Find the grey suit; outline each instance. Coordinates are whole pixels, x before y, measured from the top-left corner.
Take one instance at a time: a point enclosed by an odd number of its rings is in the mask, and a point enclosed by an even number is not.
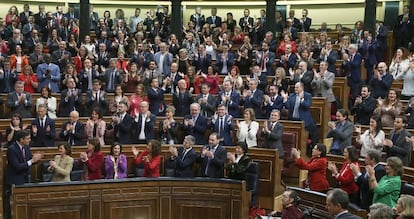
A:
[[[284,128],[283,124],[282,124],[279,122],[278,122],[271,128],[271,132],[270,133],[264,132],[262,130],[261,136],[266,138],[265,139],[263,145],[264,148],[278,149],[279,151],[279,156],[282,157],[284,156],[284,150],[282,144],[282,139]]]
[[[32,97],[30,93],[25,92],[21,93],[26,95],[26,100],[22,103],[18,102],[18,94],[15,92],[11,92],[13,93],[9,93],[7,99],[7,105],[10,109],[10,115],[12,115],[16,113],[20,114],[23,118],[28,118],[33,117],[30,111],[30,109],[32,106]]]
[[[404,166],[407,166],[411,149],[411,144],[404,139],[407,137],[411,137],[411,134],[405,129],[399,133],[399,136],[394,136],[397,135],[393,129],[390,133],[390,139],[394,141],[393,142],[393,146],[391,147],[386,147],[385,145],[384,150],[385,150],[387,154],[387,158],[392,156],[396,156],[399,157],[402,161]],[[393,140],[393,139],[395,137],[397,139]]]
[[[343,152],[345,147],[352,145],[352,136],[354,128],[354,126],[350,121],[346,120],[345,120],[343,125],[340,128],[339,123],[340,122],[336,122],[336,128],[332,130],[328,131],[327,138],[329,138],[333,137],[333,142],[331,148],[331,153],[339,155],[342,155]],[[338,144],[337,146],[339,147],[335,147],[336,142],[336,140]]]
[[[324,76],[324,78],[320,77],[319,79],[314,78],[312,82],[311,81],[312,92],[313,96],[320,97],[326,97],[328,103],[331,103],[335,101],[335,97],[332,88],[335,78],[335,77],[334,73],[330,72],[327,71]]]

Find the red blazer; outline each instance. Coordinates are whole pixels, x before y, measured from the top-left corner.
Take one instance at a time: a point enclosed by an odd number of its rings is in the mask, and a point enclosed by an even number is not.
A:
[[[340,188],[345,191],[349,194],[354,194],[359,191],[357,190],[359,189],[357,185],[354,180],[354,175],[350,167],[350,165],[349,161],[345,161],[341,169],[338,173],[339,173],[336,179],[340,184]],[[359,167],[359,166],[358,162],[355,162],[353,163]]]
[[[13,55],[10,55],[9,60],[10,58],[11,67],[12,69],[16,69],[17,63],[17,58],[15,54],[11,54]],[[23,73],[23,70],[25,66],[29,64],[29,61],[27,56],[24,55],[20,58],[22,59],[21,62],[21,73]]]
[[[82,68],[83,70],[84,64],[83,66],[83,61],[79,55],[78,55],[74,57],[74,63],[76,71],[79,75],[80,72]]]
[[[301,158],[299,158],[296,162],[296,163],[301,169],[308,170],[308,178],[309,186],[311,190],[320,192],[325,191],[329,189],[329,184],[326,178],[327,161],[327,157],[316,158],[318,157],[313,157],[307,162],[306,162]]]
[[[80,160],[78,160],[78,165],[82,165],[83,164],[85,170],[82,177],[83,180],[93,180],[102,179],[102,168],[104,160],[104,155],[100,152],[94,152],[88,159],[85,163]],[[88,152],[89,151],[85,152],[88,153]]]
[[[160,169],[161,155],[158,155],[154,157],[148,162],[145,162],[144,165],[144,171],[143,176],[146,177],[159,177],[160,175]],[[135,161],[136,164],[141,164],[143,161],[144,163],[143,158],[144,156],[148,156],[149,152],[149,151],[146,150],[139,154]]]

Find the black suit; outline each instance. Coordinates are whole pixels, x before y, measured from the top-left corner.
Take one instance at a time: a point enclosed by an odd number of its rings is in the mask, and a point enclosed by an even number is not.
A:
[[[13,184],[18,185],[22,185],[30,180],[28,177],[30,173],[30,169],[27,162],[32,158],[32,154],[28,146],[24,146],[25,156],[23,157],[22,151],[16,142],[8,147],[7,154],[7,164],[5,172],[5,185],[11,185]]]
[[[361,103],[355,106],[351,109],[351,113],[354,114],[355,114],[355,118],[354,123],[358,123],[362,125],[369,125],[371,115],[372,115],[374,110],[375,110],[377,100],[371,96],[371,95],[364,99],[363,99]]]
[[[345,213],[340,215],[334,218],[337,219],[361,219],[360,217],[355,215],[348,212]]]
[[[207,17],[206,22],[211,25],[211,24],[215,24],[215,27],[221,27],[222,22],[222,18],[218,16],[215,16],[215,17],[214,21],[212,16],[208,16],[210,17]]]
[[[296,74],[294,75],[294,79],[292,80],[292,84],[294,84],[298,82],[302,82],[304,85],[304,91],[310,93],[312,93],[312,89],[311,82],[312,82],[314,77],[314,73],[311,71],[306,71],[300,79],[300,76]]]
[[[170,158],[168,162],[169,166],[175,169],[175,176],[178,177],[193,177],[193,166],[197,158],[197,156],[193,148],[192,148],[184,155],[184,151],[185,151],[183,147],[177,148],[178,152],[178,156],[174,158]]]
[[[404,166],[408,166],[409,157],[411,149],[411,144],[404,139],[407,137],[411,137],[411,133],[404,129],[399,134],[395,133],[395,129],[390,132],[390,138],[393,142],[393,146],[391,147],[384,146],[384,149],[387,155],[386,157],[388,158],[394,156],[398,157],[401,159]]]
[[[370,191],[369,186],[369,177],[365,174],[367,173],[362,173],[362,175],[358,176],[356,180],[356,182],[359,187],[359,201],[358,205],[362,208],[368,211],[369,211],[369,207],[372,203],[373,195],[372,191]],[[377,181],[378,182],[385,174],[386,176],[385,168],[381,164],[377,164],[374,168],[375,172],[375,177]]]
[[[196,138],[196,142],[195,144],[199,145],[206,144],[207,142],[207,140],[205,136],[205,132],[207,128],[207,121],[206,117],[203,116],[199,114],[193,126],[191,125],[186,126],[185,124],[181,124],[180,129],[184,131],[185,133],[185,135],[191,135],[195,137]],[[193,116],[189,115],[185,115],[187,116],[184,116],[184,120],[191,120]]]
[[[66,127],[70,122],[71,121],[66,122],[62,127],[60,135],[61,138],[66,141],[71,145],[73,146],[77,146],[84,145],[85,141],[84,143],[85,132],[84,125],[78,120],[75,124],[74,131],[66,131]]]
[[[186,115],[190,113],[190,106],[193,102],[193,100],[191,94],[187,91],[186,90],[184,94],[178,94],[174,93],[173,96],[173,104],[176,110],[175,113],[176,116],[182,116]]]
[[[67,100],[65,99],[68,91],[68,89],[63,90],[61,94],[60,107],[59,105],[60,111],[59,109],[60,115],[61,116],[68,117],[70,113],[70,112],[75,110],[82,114],[83,109],[82,98],[82,92],[81,90],[76,88],[76,89],[78,93],[76,97],[74,94],[72,94],[70,95]]]
[[[131,137],[132,133],[131,129],[133,121],[131,116],[127,113],[126,113],[124,117],[117,125],[113,125],[112,123],[108,126],[108,130],[114,129],[114,141],[116,141],[122,144],[128,144],[132,143]]]
[[[32,126],[36,126],[37,128],[37,132],[35,136],[32,132],[32,146],[39,146],[52,147],[56,145],[54,145],[55,131],[55,121],[49,117],[45,116],[44,126],[40,125],[40,120],[41,119],[37,118],[32,121]],[[50,131],[51,132],[46,132],[46,130],[49,125]]]
[[[215,178],[223,178],[224,176],[224,162],[226,161],[227,157],[227,153],[226,149],[222,146],[221,145],[217,145],[214,153],[214,157],[215,158],[211,159],[206,156],[203,157],[201,152],[200,154],[201,155],[197,157],[197,162],[200,166],[199,171],[199,175],[201,176]],[[203,146],[206,147],[209,151],[214,150],[213,147],[207,146]]]
[[[151,114],[150,117],[145,119],[145,121],[143,121],[142,117],[143,118],[141,113],[139,114],[138,115],[138,119],[136,118],[133,122],[133,126],[135,129],[135,136],[133,140],[133,143],[140,143],[140,141],[147,141],[153,139],[155,139],[154,129],[155,125],[156,117],[154,114]],[[144,128],[145,138],[146,139],[139,139],[140,134],[142,129],[142,122],[145,122]]]

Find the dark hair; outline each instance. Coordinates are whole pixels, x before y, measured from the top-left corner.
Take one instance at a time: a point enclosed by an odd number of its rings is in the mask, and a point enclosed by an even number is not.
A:
[[[289,199],[290,197],[293,201],[292,205],[293,204],[298,207],[300,199],[296,191],[290,189],[286,189],[287,192],[289,192]]]
[[[30,136],[30,132],[26,130],[19,130],[21,131],[17,131],[15,134],[15,140],[17,141],[21,141],[19,140],[26,138],[24,137]]]
[[[11,116],[11,120],[10,120],[12,127],[13,125],[12,121],[14,117],[18,118],[20,122],[19,126],[22,130],[23,126],[23,123],[21,115],[17,113],[16,113]]]
[[[381,156],[379,152],[375,150],[369,150],[367,151],[367,155],[371,160],[375,160],[375,161],[377,164],[380,160]]]
[[[149,140],[148,144],[151,144],[151,155],[154,159],[154,157],[159,155],[161,152],[161,145],[160,141],[153,139],[151,140]]]
[[[347,119],[348,119],[349,114],[347,110],[345,109],[338,109],[337,112],[338,112],[344,117]]]
[[[394,118],[398,118],[402,119],[403,124],[407,124],[407,117],[403,115],[398,115]]]
[[[98,114],[98,119],[102,119],[102,113],[99,107],[96,107],[92,110],[90,118],[92,118],[92,113],[94,112]]]
[[[350,145],[351,146],[347,146],[345,149],[347,150],[348,154],[348,158],[351,162],[355,162],[358,161],[359,155],[356,148],[354,146]]]
[[[94,147],[94,152],[99,152],[101,148],[100,141],[96,138],[92,138],[88,139],[88,144],[92,144]]]
[[[48,91],[48,96],[47,97],[49,98],[53,96],[51,95],[52,93],[51,89],[47,86],[43,86],[41,89],[41,92],[44,88],[45,89]]]
[[[375,138],[378,135],[382,128],[382,124],[380,116],[376,115],[372,115],[374,116],[370,116],[372,117],[370,118],[376,122],[375,134]]]
[[[367,88],[369,93],[370,91],[371,93],[371,87],[369,85],[365,84],[366,85],[362,85],[361,89],[362,91],[362,88]]]
[[[331,203],[334,205],[340,204],[338,205],[340,205],[342,209],[347,209],[349,204],[349,198],[347,193],[341,189],[337,188],[336,188],[329,191],[328,190],[327,196],[328,194],[327,199],[330,195],[331,199]]]
[[[102,83],[99,79],[93,79],[92,83],[99,83],[100,86]]]
[[[71,145],[67,143],[65,144],[60,144],[58,145],[58,149],[62,146],[64,147],[66,155],[72,156],[70,155],[72,154]]]
[[[320,158],[321,157],[326,157],[326,146],[323,144],[319,143],[314,146],[321,152]]]
[[[245,154],[248,153],[248,145],[244,142],[238,142],[236,146],[238,146],[243,149],[243,153]]]
[[[113,151],[115,146],[120,146],[120,153],[122,153],[122,145],[118,142],[113,142],[110,148],[110,155],[114,155],[114,152]]]

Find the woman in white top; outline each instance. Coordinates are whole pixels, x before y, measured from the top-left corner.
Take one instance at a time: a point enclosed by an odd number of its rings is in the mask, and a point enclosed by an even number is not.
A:
[[[211,60],[215,61],[216,59],[216,52],[217,46],[213,41],[210,36],[209,36],[205,38],[205,48],[206,54],[210,54],[211,56]]]
[[[396,80],[403,80],[403,88],[401,94],[400,99],[405,100],[407,100],[414,96],[414,85],[413,87],[414,81],[414,62],[411,62],[408,70],[398,75],[397,76]]]
[[[81,44],[86,48],[88,52],[88,56],[93,56],[95,52],[95,44],[93,44],[89,35],[86,35],[84,39],[84,42]]]
[[[238,142],[245,142],[249,146],[247,147],[252,147],[257,146],[257,140],[256,136],[259,128],[259,124],[254,120],[256,120],[254,111],[252,108],[248,108],[244,110],[243,117],[244,117],[244,121],[240,122],[237,120],[236,121],[237,134]]]
[[[361,148],[360,155],[362,157],[366,157],[369,150],[373,150],[378,151],[380,154],[382,150],[382,142],[385,138],[385,133],[381,129],[382,127],[381,122],[381,118],[375,115],[370,118],[369,130],[368,128],[362,135],[361,132],[361,126],[356,126],[355,130],[358,134],[356,141],[361,144]]]
[[[402,74],[408,70],[410,61],[408,57],[409,55],[409,51],[408,53],[407,49],[401,47],[397,49],[397,50],[395,53],[391,63],[389,67],[389,73],[395,78],[393,79],[397,79],[400,74]]]
[[[56,119],[57,118],[56,113],[57,102],[55,97],[53,97],[50,88],[45,86],[41,88],[41,97],[38,98],[36,102],[36,112],[39,106],[39,105],[44,104],[47,108],[47,113],[48,117],[52,119]]]

